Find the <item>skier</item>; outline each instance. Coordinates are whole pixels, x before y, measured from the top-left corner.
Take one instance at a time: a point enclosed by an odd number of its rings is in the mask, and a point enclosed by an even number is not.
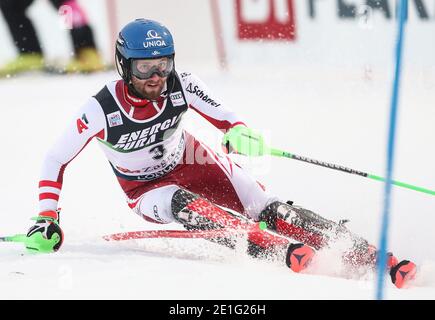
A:
[[[376,249],[365,240],[353,234],[341,223],[335,223],[290,202],[286,203],[267,193],[263,186],[227,156],[216,153],[182,128],[181,121],[188,109],[193,109],[224,133],[223,145],[227,152],[237,148],[241,137],[253,138],[251,143],[255,145],[258,133],[247,127],[240,118],[212,94],[206,86],[194,74],[177,72],[174,63],[175,53],[173,39],[169,30],[156,21],[137,19],[123,27],[116,42],[115,55],[118,72],[122,79],[110,82],[93,97],[88,100],[69,124],[67,130],[48,153],[44,162],[39,188],[40,212],[35,225],[28,230],[26,244],[28,249],[45,252],[58,251],[63,241],[63,234],[59,224],[58,202],[65,168],[93,138],[97,139],[133,211],[146,220],[157,223],[179,222],[189,229],[207,229],[244,228],[249,231],[249,253],[259,257],[278,252],[284,254],[287,266],[296,272],[303,270],[309,263],[316,250],[328,246],[338,239],[349,238],[352,246],[343,256],[344,261],[352,265],[374,266],[376,259]],[[393,282],[400,288],[415,271],[415,264],[406,260],[398,263],[396,258],[390,254],[389,267]],[[265,224],[271,233],[252,228],[253,221]],[[221,243],[232,245],[225,239],[215,239]],[[290,237],[292,241],[281,241]]]

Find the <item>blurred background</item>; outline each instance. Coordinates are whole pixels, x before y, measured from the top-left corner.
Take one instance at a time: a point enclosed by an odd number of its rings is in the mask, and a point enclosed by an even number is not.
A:
[[[123,0],[68,1],[59,11],[49,0],[34,0],[24,11],[34,26],[44,58],[31,61],[28,68],[15,72],[22,64],[4,15],[0,15],[0,68],[8,68],[0,80],[3,150],[4,179],[0,183],[0,212],[7,217],[2,223],[2,233],[22,233],[30,224],[29,217],[36,213],[39,172],[45,152],[79,107],[107,83],[119,78],[113,67],[114,47],[117,32],[131,20],[142,17],[156,20],[167,26],[174,36],[177,70],[196,73],[223,102],[239,113],[248,125],[263,132],[271,145],[293,153],[379,175],[384,175],[396,32],[396,0],[390,0]],[[406,31],[394,179],[435,190],[435,150],[433,146],[435,135],[435,0],[410,0]],[[333,220],[350,218],[349,227],[377,245],[383,204],[383,184],[378,182],[291,160],[266,157],[258,159],[235,158],[272,192],[285,200],[291,200]],[[96,143],[91,143],[68,167],[61,196],[62,223],[66,236],[65,251],[75,252],[71,244],[88,242],[90,237],[115,232],[157,228],[137,218],[124,203],[122,192]],[[434,249],[435,203],[434,196],[394,187],[390,231],[390,246],[399,258],[410,258],[426,268],[423,283],[435,284],[435,253]],[[219,150],[220,133],[196,114],[190,113],[185,120],[185,128]],[[371,297],[366,287],[360,288],[363,298]],[[79,29],[78,34],[75,46],[71,29]],[[80,45],[91,50],[81,58]],[[0,0],[2,4],[16,5],[19,1]],[[90,29],[94,45],[89,40]],[[86,32],[79,28],[89,26]]]
[[[161,0],[157,6],[150,1],[124,0],[60,1],[52,0],[56,7],[48,0],[23,0],[17,1],[3,0],[3,7],[10,10],[25,3],[26,15],[33,24],[47,60],[52,61],[69,59],[74,50],[68,32],[78,24],[87,23],[92,29],[96,44],[106,64],[113,64],[113,44],[119,29],[133,19],[144,16],[160,21],[170,29],[177,40],[177,61],[185,67],[198,66],[212,68],[226,67],[232,70],[238,66],[249,67],[276,64],[279,69],[312,66],[319,74],[323,69],[340,67],[350,72],[359,72],[368,79],[376,71],[391,67],[392,51],[387,49],[393,45],[394,39],[396,8],[396,0],[206,0],[185,0],[182,5],[171,0]],[[409,22],[406,48],[414,71],[426,72],[433,71],[434,66],[432,62],[434,43],[431,39],[435,17],[435,3],[431,0],[409,0]],[[17,53],[3,15],[0,25],[0,36],[5,42],[0,53],[0,62],[6,62],[15,57]]]

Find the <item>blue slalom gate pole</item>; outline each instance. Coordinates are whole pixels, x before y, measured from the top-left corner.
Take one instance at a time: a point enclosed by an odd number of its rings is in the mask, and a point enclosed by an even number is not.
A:
[[[398,28],[396,48],[396,53],[395,70],[390,111],[390,121],[388,139],[386,175],[386,180],[384,192],[384,205],[382,219],[381,232],[377,265],[377,281],[376,300],[382,300],[384,296],[384,278],[386,271],[388,236],[389,216],[391,200],[392,178],[396,132],[396,122],[398,110],[399,94],[401,71],[403,48],[405,22],[407,14],[407,0],[398,0]]]

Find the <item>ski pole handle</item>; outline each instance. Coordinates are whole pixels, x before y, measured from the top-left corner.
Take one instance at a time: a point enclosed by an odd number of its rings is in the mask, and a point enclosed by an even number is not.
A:
[[[307,157],[301,156],[284,151],[278,149],[270,148],[268,151],[270,155],[279,157],[283,157],[297,160],[316,165],[348,173],[357,175],[368,178],[374,180],[386,182],[385,178],[372,174],[352,169],[347,167],[313,159]],[[435,191],[425,188],[421,187],[398,181],[393,180],[392,183],[397,186],[424,193],[432,195],[435,195]]]

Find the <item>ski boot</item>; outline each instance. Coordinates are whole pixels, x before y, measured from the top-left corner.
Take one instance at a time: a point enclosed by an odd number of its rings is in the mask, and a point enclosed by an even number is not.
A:
[[[304,243],[316,249],[322,248],[328,244],[331,239],[335,237],[337,233],[341,232],[343,228],[333,221],[326,219],[311,211],[298,206],[294,206],[292,202],[288,201],[287,203],[277,201],[268,205],[261,213],[259,217],[260,221],[264,221],[269,229],[280,234],[291,238],[302,243]]]

